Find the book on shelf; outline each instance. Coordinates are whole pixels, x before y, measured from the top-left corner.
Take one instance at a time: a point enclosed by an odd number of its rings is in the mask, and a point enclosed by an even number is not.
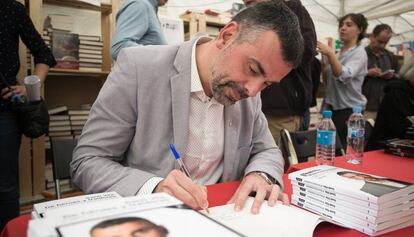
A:
[[[102,64],[100,63],[88,63],[80,62],[80,68],[95,69],[97,69],[101,70],[102,66]]]
[[[50,127],[63,126],[70,125],[70,121],[68,120],[63,120],[59,121],[50,121],[49,124]]]
[[[82,130],[84,126],[85,125],[72,125],[71,128],[73,131],[82,131]]]
[[[88,45],[97,46],[101,46],[101,47],[103,46],[103,42],[101,41],[84,40],[83,40],[80,40],[80,44],[83,45]]]
[[[48,136],[51,137],[65,137],[72,136],[72,134],[70,130],[70,129],[66,131],[49,131]]]
[[[84,58],[88,59],[86,58],[99,59],[100,61],[101,64],[102,62],[102,55],[94,54],[85,53],[81,53],[79,54],[80,62],[88,62],[82,59],[86,59]]]
[[[84,126],[87,120],[72,120],[70,121],[71,125],[80,126],[80,125]]]
[[[66,131],[70,131],[71,129],[70,123],[69,125],[61,126],[49,126],[49,133],[56,132]]]
[[[81,57],[79,61],[82,63],[91,63],[102,64],[102,58],[87,58],[83,57],[82,59]]]
[[[81,203],[69,206],[51,209],[47,212],[46,217],[30,220],[28,227],[28,237],[52,237],[56,236],[65,237],[90,237],[98,227],[102,233],[103,230],[113,230],[112,226],[106,224],[111,222],[136,224],[134,227],[145,225],[149,225],[164,233],[168,233],[168,236],[193,237],[194,236],[203,237],[220,236],[233,237],[242,235],[227,227],[211,219],[197,211],[189,208],[180,201],[173,197],[165,193],[154,193],[154,194],[111,199],[94,202]],[[191,229],[187,224],[191,222]]]
[[[59,106],[52,108],[48,109],[48,111],[49,115],[54,115],[62,113],[66,113],[68,111],[68,107],[64,105],[63,106]]]
[[[70,120],[72,121],[76,121],[81,120],[84,121],[82,120],[86,121],[87,120],[89,115],[70,115]]]
[[[92,41],[96,41],[101,42],[101,36],[97,35],[89,35],[79,34],[79,39],[81,40]]]
[[[51,116],[49,118],[51,122],[54,121],[60,121],[69,120],[69,115],[49,115]]]
[[[322,165],[308,168],[291,173],[288,176],[292,184],[292,203],[306,209],[318,214],[323,217],[372,236],[379,235],[414,224],[414,185],[406,182],[340,168],[331,166]]]
[[[82,45],[80,45],[79,53],[83,54],[87,54],[102,55],[102,48],[98,49],[93,49],[92,47],[92,49]]]
[[[90,109],[69,109],[68,111],[68,115],[89,115],[90,111]]]
[[[108,192],[104,193],[100,193],[84,195],[55,200],[34,204],[33,207],[32,218],[36,219],[41,218],[47,218],[47,213],[51,210],[55,210],[60,208],[69,207],[76,207],[77,205],[103,201],[112,199],[121,198],[119,194],[115,192]]]
[[[79,40],[77,34],[54,30],[52,34],[52,52],[56,59],[57,63],[56,68],[75,69],[79,69]]]

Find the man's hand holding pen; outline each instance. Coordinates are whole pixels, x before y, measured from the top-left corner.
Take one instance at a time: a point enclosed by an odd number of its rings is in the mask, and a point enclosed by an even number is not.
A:
[[[165,192],[173,196],[182,201],[186,204],[195,209],[199,208],[206,209],[208,206],[207,193],[207,189],[205,186],[196,184],[188,177],[182,172],[178,170],[173,170],[161,181],[155,189],[154,192]]]

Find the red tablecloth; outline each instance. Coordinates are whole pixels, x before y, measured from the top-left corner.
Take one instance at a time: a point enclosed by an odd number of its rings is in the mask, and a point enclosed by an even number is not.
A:
[[[407,182],[414,183],[414,159],[402,158],[386,154],[382,151],[374,151],[364,153],[364,161],[362,165],[352,165],[345,162],[345,158],[341,157],[337,158],[335,165],[339,167],[365,172],[373,174],[401,180]],[[208,186],[209,202],[210,206],[224,205],[230,198],[236,190],[240,182],[228,182],[230,183],[225,183]],[[331,236],[342,237],[367,236],[354,230],[344,228],[328,223],[321,223],[315,230],[314,236],[319,237]],[[7,224],[0,237],[25,237],[28,225],[28,221],[30,220],[30,215],[23,215],[14,219]],[[412,226],[383,235],[381,237],[414,236],[414,226]],[[288,172],[290,172],[308,167],[313,166],[315,162],[308,162],[291,166]],[[290,196],[292,192],[291,185],[287,178],[286,173],[283,178],[284,184],[284,190]]]

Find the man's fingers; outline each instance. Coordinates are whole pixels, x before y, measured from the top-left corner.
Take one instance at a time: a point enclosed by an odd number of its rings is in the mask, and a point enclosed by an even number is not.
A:
[[[196,184],[191,181],[191,179],[184,175],[181,171],[173,170],[167,176],[155,189],[156,192],[167,192],[171,194],[177,198],[193,208],[207,208],[208,206],[207,195],[207,191],[205,187]]]
[[[252,191],[256,191],[254,190],[252,190],[251,186],[247,185],[241,185],[238,190],[236,196],[234,196],[234,210],[236,211],[240,211],[242,210],[247,199],[247,198]]]
[[[200,186],[194,183],[191,179],[184,175],[179,175],[176,180],[179,186],[183,187],[185,190],[187,192],[194,198],[198,205],[200,207],[204,209],[208,207],[207,194],[206,190]]]
[[[283,204],[286,205],[290,205],[290,203],[289,198],[287,194],[282,192],[282,193],[279,194],[279,199],[282,200]]]
[[[258,214],[261,206],[263,202],[265,199],[267,192],[266,188],[259,188],[256,192],[256,196],[255,196],[253,204],[251,208],[251,212],[254,214]]]
[[[268,204],[269,206],[273,206],[275,205],[277,201],[279,196],[280,188],[278,185],[271,185],[271,189],[268,199]]]

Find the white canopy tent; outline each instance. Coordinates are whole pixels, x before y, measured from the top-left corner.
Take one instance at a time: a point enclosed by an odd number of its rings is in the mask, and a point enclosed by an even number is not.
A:
[[[332,37],[336,38],[337,34],[338,18],[348,13],[363,13],[369,20],[369,25],[368,32],[371,32],[375,25],[382,23],[389,24],[393,29],[395,34],[390,43],[395,44],[414,40],[414,0],[302,0],[303,5],[307,8],[315,23],[318,38]],[[169,0],[167,5],[161,9],[169,15],[176,17],[188,9],[195,9],[199,10],[214,9],[221,11],[225,11],[231,8],[233,3],[242,3],[242,0],[205,0],[201,1],[193,0]]]

